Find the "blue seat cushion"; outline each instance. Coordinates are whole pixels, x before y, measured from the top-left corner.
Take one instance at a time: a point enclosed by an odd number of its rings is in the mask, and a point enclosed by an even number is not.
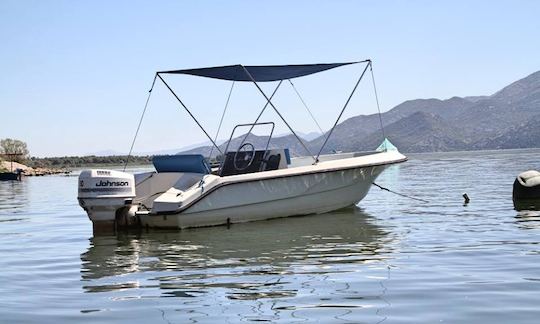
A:
[[[155,168],[158,173],[169,172],[198,173],[205,174],[209,174],[211,171],[211,169],[204,157],[200,154],[180,154],[178,155],[168,155],[154,156],[152,160],[153,164]]]

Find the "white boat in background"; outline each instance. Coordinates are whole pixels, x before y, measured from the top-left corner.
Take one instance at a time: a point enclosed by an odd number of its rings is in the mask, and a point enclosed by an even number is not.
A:
[[[271,66],[244,66],[240,65],[208,68],[157,72],[154,81],[160,79],[208,137],[223,158],[218,168],[211,168],[206,158],[197,154],[184,154],[165,156],[155,156],[153,160],[156,171],[133,175],[125,172],[109,170],[84,170],[79,177],[79,203],[87,213],[94,226],[94,230],[113,229],[119,226],[141,226],[161,228],[184,228],[219,225],[299,215],[318,214],[340,209],[357,203],[365,197],[373,181],[387,166],[407,160],[386,138],[377,151],[369,152],[320,155],[367,69],[371,67],[371,60],[361,62],[326,64]],[[271,99],[283,81],[351,64],[364,63],[365,67],[332,129],[326,133],[325,140],[317,155],[313,154],[278,111]],[[186,74],[225,80],[252,82],[265,98],[267,102],[254,123],[237,125],[233,130],[226,148],[223,152],[193,116],[189,110],[161,76],[165,74]],[[274,126],[273,122],[259,123],[259,118],[268,106],[272,107],[305,149],[309,156],[291,159],[287,148],[269,149]],[[265,149],[256,149],[254,145],[246,141],[253,128],[262,125],[272,126]],[[235,130],[240,127],[250,127],[249,131],[236,150],[228,151]],[[279,81],[273,95],[267,96],[257,83]]]

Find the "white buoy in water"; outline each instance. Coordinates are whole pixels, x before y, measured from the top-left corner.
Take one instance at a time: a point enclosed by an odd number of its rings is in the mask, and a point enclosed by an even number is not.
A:
[[[540,208],[540,172],[533,170],[529,170],[518,175],[513,185],[513,194],[512,196],[515,208],[518,209],[524,209],[536,206]]]

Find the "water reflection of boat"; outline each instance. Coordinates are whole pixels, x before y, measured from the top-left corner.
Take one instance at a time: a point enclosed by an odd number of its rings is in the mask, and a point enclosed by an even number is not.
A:
[[[13,181],[7,182],[0,182],[0,216],[4,210],[12,212],[4,214],[8,218],[1,217],[0,221],[8,221],[12,219],[12,213],[15,213],[27,205],[29,201],[28,196],[28,187],[25,182]],[[17,216],[16,219],[20,219]]]
[[[328,225],[328,215],[313,215],[307,222],[305,217],[300,217],[234,225],[234,231],[228,231],[221,228],[208,228],[178,231],[154,231],[138,234],[121,234],[113,236],[96,236],[90,239],[90,246],[86,252],[81,255],[82,265],[81,275],[84,280],[89,280],[134,273],[148,273],[163,272],[163,276],[156,279],[166,281],[176,274],[179,279],[184,275],[192,278],[209,276],[215,269],[229,269],[241,267],[247,271],[288,271],[296,265],[312,265],[360,263],[382,259],[388,248],[383,244],[389,240],[387,233],[370,222],[370,217],[358,208],[354,207],[332,212],[332,226]],[[89,285],[87,290],[91,292],[94,285]],[[271,268],[262,270],[266,265]]]

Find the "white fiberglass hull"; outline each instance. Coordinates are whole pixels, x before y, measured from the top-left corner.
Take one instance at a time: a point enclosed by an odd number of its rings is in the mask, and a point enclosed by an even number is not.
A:
[[[349,206],[357,203],[365,197],[373,181],[390,163],[385,164],[347,168],[306,173],[278,174],[274,177],[246,179],[216,186],[187,208],[173,212],[163,212],[155,214],[139,214],[142,225],[152,227],[166,227],[183,228],[207,226],[254,221],[290,216],[323,213]]]

